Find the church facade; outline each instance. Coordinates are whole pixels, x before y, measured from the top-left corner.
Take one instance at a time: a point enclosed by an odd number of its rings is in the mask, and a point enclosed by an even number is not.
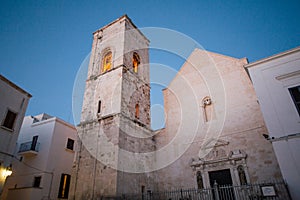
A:
[[[122,194],[143,193],[147,191],[161,191],[179,188],[211,188],[215,182],[221,185],[242,185],[282,178],[271,143],[263,137],[268,134],[251,81],[244,68],[247,63],[247,58],[238,59],[199,49],[195,49],[183,65],[168,87],[163,90],[166,119],[165,128],[155,131],[151,130],[150,107],[149,41],[137,28],[126,15],[95,32],[93,41],[80,122],[77,128],[79,137],[71,181],[69,199],[96,199],[102,196],[121,196]]]

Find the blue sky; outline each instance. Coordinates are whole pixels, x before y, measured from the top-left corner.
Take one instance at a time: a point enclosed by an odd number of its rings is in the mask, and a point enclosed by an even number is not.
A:
[[[238,58],[247,57],[250,62],[293,48],[300,45],[300,1],[203,1],[199,0],[189,1],[150,0],[146,1],[117,0],[103,1],[65,1],[61,0],[37,1],[22,0],[18,1],[8,0],[1,1],[0,12],[0,73],[29,92],[33,95],[27,110],[27,115],[34,115],[44,112],[61,118],[72,123],[72,90],[76,74],[82,62],[91,49],[92,33],[96,30],[123,15],[127,14],[138,27],[160,27],[172,29],[188,35],[208,50]],[[150,54],[150,62],[161,63],[179,69],[183,60],[162,52],[157,51]],[[153,95],[152,103],[162,102],[159,96]]]

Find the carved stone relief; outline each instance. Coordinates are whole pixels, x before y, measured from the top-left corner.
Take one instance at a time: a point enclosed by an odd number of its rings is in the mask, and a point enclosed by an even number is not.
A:
[[[247,155],[245,152],[239,149],[229,150],[228,147],[229,141],[212,139],[205,144],[204,148],[211,151],[207,155],[201,158],[197,157],[191,159],[190,165],[193,169],[195,171],[195,177],[197,177],[196,175],[201,174],[202,176],[203,187],[205,188],[210,187],[209,177],[208,173],[212,171],[224,170],[225,169],[230,169],[233,185],[240,185],[249,183],[249,178],[246,161]]]

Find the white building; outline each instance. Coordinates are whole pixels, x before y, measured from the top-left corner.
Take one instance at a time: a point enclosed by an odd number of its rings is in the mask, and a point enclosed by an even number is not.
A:
[[[74,155],[74,143],[76,136],[76,130],[74,126],[58,118],[50,116],[46,114],[41,114],[36,116],[26,116],[24,119],[18,140],[16,156],[19,159],[14,159],[13,166],[14,172],[7,180],[3,193],[3,199],[12,200],[20,199],[25,200],[58,199],[68,199],[70,177]]]
[[[287,182],[293,199],[300,199],[299,182],[300,184],[300,158],[299,154],[300,150],[300,47],[248,64],[245,66],[249,71],[261,108],[266,124],[270,136],[265,135],[266,138],[272,142],[280,167],[283,176]]]
[[[1,75],[0,76],[0,124],[0,185],[0,194],[1,196],[3,186],[5,182],[6,178],[11,172],[11,166],[16,143],[22,123],[27,107],[31,95]]]

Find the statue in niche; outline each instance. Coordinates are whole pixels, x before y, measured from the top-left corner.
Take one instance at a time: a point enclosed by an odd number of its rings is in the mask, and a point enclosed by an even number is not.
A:
[[[197,171],[197,176],[196,174],[197,178],[196,176],[197,180],[197,183],[198,189],[203,189],[203,181],[202,176],[200,171]]]
[[[245,168],[241,165],[240,164],[237,168],[240,182],[241,185],[246,185],[247,183],[246,177],[244,169]]]

